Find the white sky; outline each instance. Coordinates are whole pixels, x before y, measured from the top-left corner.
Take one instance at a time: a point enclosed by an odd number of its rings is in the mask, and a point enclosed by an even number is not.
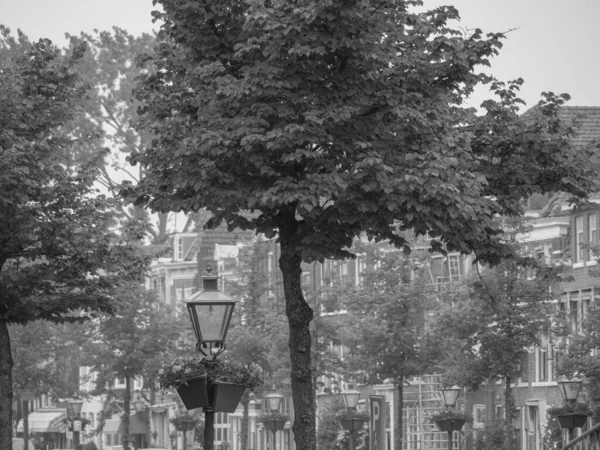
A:
[[[522,77],[526,81],[520,95],[531,107],[540,99],[540,92],[548,90],[558,93],[567,92],[573,97],[569,105],[584,106],[600,106],[599,76],[600,72],[600,27],[597,23],[600,16],[600,0],[424,0],[426,9],[443,4],[452,4],[460,11],[462,18],[460,26],[467,28],[480,28],[485,32],[505,31],[514,28],[519,28],[509,33],[500,55],[493,60],[491,72],[499,79],[506,80]],[[77,34],[81,31],[105,30],[117,25],[135,35],[155,28],[150,13],[153,8],[151,0],[0,0],[0,23],[9,27],[14,31],[19,27],[32,39],[46,37],[60,44],[64,43],[64,33]],[[485,98],[482,93],[477,93],[471,104],[477,106]]]

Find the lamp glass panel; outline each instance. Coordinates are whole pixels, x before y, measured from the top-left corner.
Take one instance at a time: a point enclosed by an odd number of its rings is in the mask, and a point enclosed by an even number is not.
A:
[[[452,387],[454,388],[442,389],[442,394],[445,406],[448,407],[455,407],[455,406],[457,402],[460,391],[460,388],[456,387]]]
[[[360,397],[360,392],[353,390],[349,390],[351,391],[347,391],[343,392],[343,396],[345,404],[347,408],[356,408],[357,405]]]
[[[564,400],[573,401],[577,399],[580,389],[581,381],[560,381],[559,384],[560,390]]]
[[[220,342],[224,341],[225,335],[227,330],[229,319],[231,315],[233,306],[232,304],[194,304],[193,306],[197,321],[197,326],[199,327],[200,337],[203,342]]]
[[[269,394],[265,397],[267,400],[269,407],[270,411],[274,412],[279,411],[279,410],[281,403],[283,397],[280,395],[275,393],[273,394]]]
[[[67,401],[67,408],[68,412],[70,410],[72,416],[75,417],[80,415],[83,405],[83,401],[77,400]]]

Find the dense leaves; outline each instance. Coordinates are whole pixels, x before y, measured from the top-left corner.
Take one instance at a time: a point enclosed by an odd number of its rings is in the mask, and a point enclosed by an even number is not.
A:
[[[544,347],[543,342],[555,342],[564,329],[560,325],[553,293],[561,271],[559,266],[548,266],[542,261],[531,261],[532,266],[525,266],[514,260],[506,260],[494,268],[484,267],[481,273],[476,274],[459,290],[454,293],[440,313],[436,321],[434,333],[438,336],[440,348],[444,349],[444,358],[439,361],[438,371],[444,374],[448,385],[457,384],[476,390],[482,385],[501,379],[504,385],[505,435],[504,444],[506,449],[512,448],[511,439],[514,434],[513,421],[516,415],[515,399],[512,392],[513,384],[527,369],[527,356],[534,346]]]
[[[31,45],[22,35],[18,41],[3,32],[0,47],[3,51],[0,68],[0,346],[0,448],[11,449],[11,406],[12,392],[11,373],[12,363],[8,324],[24,324],[41,319],[56,322],[80,322],[94,316],[97,311],[113,312],[115,307],[114,292],[123,284],[141,281],[146,267],[146,260],[131,243],[126,233],[120,233],[114,212],[117,202],[102,195],[93,187],[98,173],[96,164],[74,167],[63,164],[65,154],[73,144],[71,137],[64,132],[64,126],[74,115],[84,92],[72,67],[83,55],[85,47],[79,46],[66,58],[45,39]]]

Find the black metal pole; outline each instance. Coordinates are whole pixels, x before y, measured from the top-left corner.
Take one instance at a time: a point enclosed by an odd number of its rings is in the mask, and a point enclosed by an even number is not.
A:
[[[350,450],[355,450],[354,430],[354,418],[352,421],[352,428],[350,431],[349,442],[350,440]]]
[[[272,436],[273,444],[273,450],[276,450],[276,422],[274,419],[273,426]]]
[[[214,418],[215,412],[211,408],[205,407],[205,418],[204,441],[204,450],[214,450]]]
[[[74,447],[75,450],[78,450],[79,444],[79,433],[78,431],[74,431],[73,433]]]
[[[448,450],[452,450],[453,446],[452,438],[452,434],[453,432],[451,430],[447,432],[448,440]]]

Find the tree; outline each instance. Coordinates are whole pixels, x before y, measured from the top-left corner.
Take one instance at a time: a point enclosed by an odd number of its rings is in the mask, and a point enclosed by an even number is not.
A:
[[[129,421],[131,409],[131,393],[133,379],[142,377],[150,389],[154,389],[154,380],[153,376],[164,359],[176,352],[175,346],[179,336],[178,328],[169,314],[157,308],[157,302],[153,292],[146,290],[142,287],[133,286],[122,289],[117,295],[118,305],[115,315],[104,317],[85,330],[87,340],[83,347],[82,364],[88,366],[101,375],[97,379],[97,392],[103,392],[112,385],[116,379],[124,379],[126,387],[123,396],[123,442],[124,450],[130,450],[131,437],[129,431]]]
[[[354,251],[366,258],[366,264],[370,269],[364,274],[359,287],[333,288],[329,300],[336,309],[347,310],[347,315],[342,320],[343,326],[339,327],[338,337],[345,349],[344,370],[358,381],[371,384],[383,383],[387,379],[393,379],[396,391],[395,418],[394,428],[395,434],[394,448],[402,449],[403,411],[403,386],[406,379],[426,372],[427,368],[432,366],[432,354],[428,351],[429,347],[422,344],[426,341],[425,328],[425,311],[434,308],[435,299],[427,290],[429,279],[423,255],[406,256],[400,251],[373,245],[358,243],[355,247]]]
[[[456,384],[477,390],[484,383],[502,379],[504,384],[505,404],[504,436],[503,443],[505,449],[510,450],[514,444],[514,420],[517,412],[512,387],[515,380],[528,368],[522,364],[528,353],[528,348],[541,344],[542,336],[551,340],[564,331],[559,325],[552,289],[559,280],[560,267],[548,266],[542,261],[531,261],[529,266],[524,266],[516,260],[507,260],[493,268],[485,267],[481,274],[472,278],[459,290],[452,295],[452,302],[447,302],[437,318],[433,334],[439,336],[437,346],[444,349],[445,358],[440,360],[438,370],[445,375],[446,385]]]
[[[133,97],[133,91],[137,78],[147,71],[136,64],[137,56],[150,52],[156,43],[155,35],[145,33],[139,36],[132,36],[125,30],[115,27],[110,31],[97,31],[77,35],[69,35],[69,47],[65,52],[84,44],[88,50],[73,68],[83,82],[90,87],[81,105],[81,112],[67,124],[68,131],[77,138],[77,144],[68,154],[68,163],[80,163],[96,156],[107,146],[111,149],[100,163],[101,175],[98,180],[108,189],[114,191],[122,179],[138,180],[141,174],[130,171],[131,167],[126,163],[126,156],[137,153],[149,144],[151,137],[149,133],[134,129],[131,123],[137,120],[138,103]],[[164,244],[168,237],[168,214],[158,214],[156,226],[148,226],[148,230],[153,244]],[[129,211],[123,208],[122,213],[131,218],[136,211]],[[90,141],[89,136],[96,136],[100,138]]]
[[[69,337],[70,333],[64,324],[56,325],[44,320],[40,320],[25,325],[10,325],[9,330],[13,362],[14,362],[12,373],[13,382],[12,386],[14,398],[22,405],[22,412],[24,448],[28,448],[29,433],[28,426],[29,402],[42,394],[46,394],[55,398],[64,398],[69,396],[77,390],[76,380],[72,375],[73,363],[77,364],[78,358],[74,351],[77,347]]]
[[[281,247],[280,260],[290,334],[289,340],[295,413],[294,432],[298,450],[315,449],[315,425],[310,326],[314,314],[301,291],[301,263],[330,258],[349,258],[353,238],[363,234],[373,240],[387,240],[409,252],[409,244],[397,230],[413,230],[418,234],[430,233],[434,250],[474,251],[481,260],[496,262],[510,253],[501,240],[501,225],[493,219],[499,215],[516,215],[522,210],[520,200],[530,194],[561,190],[582,198],[595,187],[597,157],[589,150],[572,151],[568,142],[569,130],[556,117],[565,97],[548,94],[535,114],[519,117],[516,94],[520,81],[505,86],[476,71],[478,65],[487,65],[500,48],[503,34],[484,35],[479,29],[465,35],[448,24],[459,16],[454,7],[441,7],[425,13],[415,10],[421,1],[257,1],[161,0],[162,12],[153,12],[162,23],[159,48],[145,62],[153,66],[136,91],[142,117],[138,126],[156,135],[151,145],[130,159],[146,169],[139,185],[125,186],[124,193],[138,205],[147,205],[155,211],[195,212],[204,207],[214,215],[206,224],[209,229],[225,221],[229,228],[251,229],[277,239]],[[463,107],[464,100],[480,82],[488,82],[499,98],[484,103],[485,114],[478,118],[474,109]]]
[[[10,450],[12,446],[12,371],[13,363],[8,325],[29,323],[41,319],[53,322],[80,322],[93,317],[99,310],[110,314],[114,309],[114,292],[122,283],[141,280],[147,262],[119,231],[114,212],[117,202],[102,195],[94,187],[97,171],[94,165],[69,169],[59,163],[62,154],[72,143],[71,138],[63,133],[63,125],[72,118],[83,91],[72,69],[73,63],[84,53],[82,46],[62,61],[58,51],[45,39],[29,46],[16,58],[3,60],[0,72],[0,242],[0,448]]]

